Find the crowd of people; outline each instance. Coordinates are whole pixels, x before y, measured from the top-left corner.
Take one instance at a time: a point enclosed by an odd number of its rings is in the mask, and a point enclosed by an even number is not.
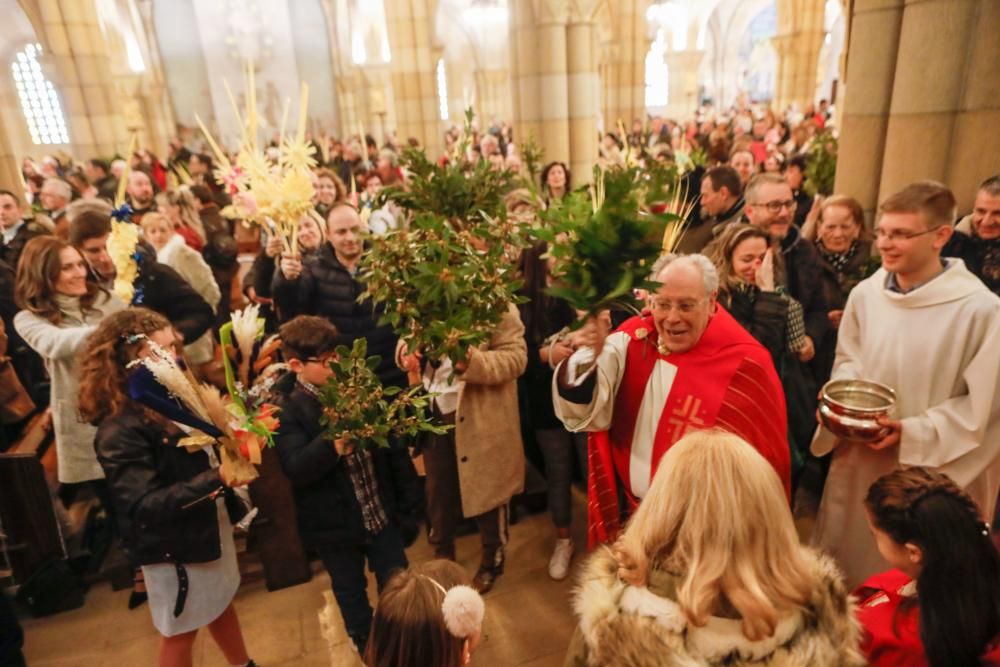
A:
[[[145,149],[115,162],[24,161],[24,191],[0,190],[0,336],[15,383],[6,383],[1,450],[13,446],[34,413],[51,411],[62,505],[88,493],[99,500],[137,575],[130,607],[147,601],[161,640],[161,665],[189,665],[197,629],[206,626],[231,665],[252,665],[232,601],[240,584],[232,528],[248,511],[209,445],[193,453],[176,445],[191,433],[190,425],[141,401],[134,368],[157,347],[181,357],[200,381],[223,384],[217,329],[242,304],[259,303],[268,331],[278,333],[287,373],[272,388],[281,410],[275,450],[293,492],[300,537],[329,573],[347,633],[368,666],[453,667],[469,663],[479,643],[486,596],[504,574],[512,501],[523,489],[529,460],[544,469],[554,538],[547,573],[558,581],[573,573],[572,490],[576,479],[588,489],[588,548],[572,603],[580,623],[567,651],[566,665],[1000,665],[1000,560],[991,527],[1000,478],[1000,174],[980,183],[971,213],[959,219],[955,196],[939,182],[914,182],[882,200],[872,222],[850,193],[810,196],[807,179],[814,138],[832,122],[826,103],[797,116],[748,107],[679,124],[657,117],[602,135],[599,161],[609,167],[667,161],[683,172],[691,209],[678,245],[650,268],[657,289],[636,296],[637,316],[603,313],[585,319],[547,289],[558,279],[545,243],[523,249],[516,262],[522,303],[509,305],[489,339],[461,362],[427,359],[404,345],[363,291],[366,237],[407,226],[405,211],[377,197],[383,186],[409,186],[395,138],[318,139],[314,215],[301,219],[296,254],[266,229],[248,228],[229,215],[230,194],[214,178],[214,159],[175,141],[165,163]],[[381,361],[375,371],[385,387],[425,386],[434,417],[450,429],[377,449],[327,437],[320,398],[337,346],[362,338]],[[507,196],[510,214],[529,223],[539,207],[557,207],[574,187],[568,165],[555,159],[533,176],[508,124],[496,123],[475,135],[466,156],[454,154],[458,133],[449,130],[445,160],[485,161],[530,186]],[[876,443],[842,441],[817,424],[818,395],[828,380],[865,379],[895,388],[897,403]],[[133,303],[114,296],[116,269],[108,245],[119,184],[141,229]],[[474,524],[482,542],[480,565],[472,577],[453,562],[461,522]],[[424,521],[436,560],[411,566],[406,554]],[[803,545],[794,519],[812,515],[816,526]],[[377,580],[379,604],[369,605],[366,567]]]

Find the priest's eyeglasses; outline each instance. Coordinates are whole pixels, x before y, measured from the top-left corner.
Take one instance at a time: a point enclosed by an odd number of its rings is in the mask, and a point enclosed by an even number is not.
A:
[[[920,232],[909,232],[894,230],[887,232],[880,227],[876,227],[874,231],[875,235],[878,239],[885,239],[891,242],[907,241],[917,237],[935,232],[940,227],[936,227]]]
[[[666,313],[675,310],[681,314],[689,314],[695,311],[704,299],[694,300],[683,300],[676,303],[668,301],[662,301],[657,299],[653,299],[649,301],[651,309],[659,312]]]

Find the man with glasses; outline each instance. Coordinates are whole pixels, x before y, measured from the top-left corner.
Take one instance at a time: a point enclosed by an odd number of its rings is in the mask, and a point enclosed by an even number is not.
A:
[[[781,261],[775,265],[783,268],[783,278],[778,271],[777,282],[802,306],[806,334],[795,358],[788,358],[781,371],[786,394],[791,436],[797,451],[805,456],[816,427],[815,415],[817,387],[808,363],[815,357],[815,342],[824,339],[830,325],[827,313],[829,309],[823,290],[821,260],[814,245],[803,238],[798,227],[793,224],[797,204],[791,187],[785,177],[775,173],[765,173],[753,177],[747,187],[745,213],[750,223],[768,232],[774,241],[771,253],[781,252]]]
[[[614,541],[625,517],[632,512],[647,491],[661,457],[685,432],[716,427],[737,434],[753,445],[773,466],[788,491],[790,487],[790,464],[784,395],[769,353],[716,302],[719,279],[714,265],[703,255],[669,255],[658,262],[653,278],[662,286],[649,297],[649,313],[629,319],[610,335],[608,318],[591,318],[575,336],[576,353],[558,365],[553,383],[554,411],[570,432],[591,432],[588,469],[589,545]]]
[[[881,420],[887,434],[874,444],[843,443],[821,428],[811,447],[815,455],[834,453],[817,520],[814,542],[837,557],[852,588],[885,567],[868,528],[862,502],[872,481],[901,466],[923,466],[948,475],[967,490],[987,517],[993,515],[1000,479],[1000,300],[958,259],[942,259],[941,252],[953,233],[956,199],[943,184],[928,181],[911,184],[883,201],[875,234],[883,268],[857,286],[848,297],[840,329],[832,379],[864,379],[883,383],[897,391],[895,413]]]

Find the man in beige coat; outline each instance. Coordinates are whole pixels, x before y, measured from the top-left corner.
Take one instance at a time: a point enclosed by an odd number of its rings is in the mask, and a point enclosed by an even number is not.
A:
[[[442,421],[456,426],[443,435],[430,434],[423,446],[430,538],[436,557],[455,559],[454,537],[460,517],[475,519],[482,541],[482,559],[473,583],[480,592],[488,592],[504,569],[504,547],[507,541],[510,497],[522,490],[525,471],[525,462],[520,430],[516,381],[528,364],[524,330],[517,308],[510,305],[488,343],[472,350],[465,364],[458,364],[453,377],[451,362],[446,359],[438,364],[423,362],[414,355],[407,355],[401,343],[398,361],[405,370],[421,373],[424,385],[434,394],[434,414]]]

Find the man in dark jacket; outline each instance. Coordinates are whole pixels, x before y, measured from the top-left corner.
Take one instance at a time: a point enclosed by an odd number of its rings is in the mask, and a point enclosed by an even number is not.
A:
[[[0,261],[6,262],[12,269],[16,271],[18,259],[26,243],[35,237],[49,233],[42,225],[32,220],[23,218],[24,211],[21,200],[16,194],[7,190],[0,190],[0,232],[2,232],[2,242],[0,242]]]
[[[365,337],[369,354],[381,356],[381,363],[377,369],[378,376],[384,385],[406,386],[406,376],[394,363],[398,338],[390,326],[377,324],[378,314],[370,300],[358,303],[358,298],[366,289],[356,276],[363,248],[360,234],[363,224],[357,211],[349,205],[343,203],[334,206],[328,214],[327,241],[314,258],[302,262],[299,258],[283,255],[274,279],[272,294],[281,321],[286,321],[297,315],[305,314],[322,316],[334,324],[340,333],[341,342],[349,346],[358,338]]]
[[[978,189],[972,214],[958,222],[955,231],[942,251],[942,256],[961,258],[971,272],[981,279],[994,294],[1000,295],[1000,175],[995,175],[984,181]]]
[[[685,231],[675,251],[682,254],[701,252],[726,226],[741,219],[744,207],[741,184],[739,175],[733,168],[726,166],[717,166],[706,171],[700,182],[700,196],[698,205],[693,208]]]
[[[368,600],[365,562],[375,575],[380,592],[394,571],[406,568],[404,526],[408,526],[410,542],[416,534],[413,517],[420,506],[419,481],[405,446],[396,445],[386,448],[341,439],[333,441],[323,425],[319,393],[331,374],[327,362],[338,342],[338,332],[324,317],[298,316],[280,328],[283,356],[295,378],[295,385],[281,405],[281,426],[275,440],[282,467],[293,486],[300,533],[304,542],[317,551],[331,577],[333,590],[348,634],[362,653],[365,648],[373,614]]]
[[[213,326],[214,314],[210,305],[173,269],[156,261],[155,252],[140,242],[139,248],[138,273],[135,283],[136,295],[132,305],[141,305],[164,315],[183,336],[184,341],[195,341]],[[107,250],[107,242],[111,232],[111,223],[109,217],[95,211],[84,211],[74,218],[70,225],[69,242],[80,251],[99,283],[110,290],[116,274],[115,266]]]
[[[798,354],[798,360],[789,359],[781,373],[786,391],[790,434],[801,451],[806,451],[815,426],[816,395],[818,388],[807,364],[815,356],[817,344],[822,340],[830,326],[828,316],[829,307],[823,289],[821,260],[813,244],[805,240],[793,222],[796,204],[791,187],[780,174],[766,173],[753,176],[746,189],[746,215],[750,223],[769,232],[778,244],[784,266],[784,284],[789,295],[802,305],[806,331],[805,344]]]

